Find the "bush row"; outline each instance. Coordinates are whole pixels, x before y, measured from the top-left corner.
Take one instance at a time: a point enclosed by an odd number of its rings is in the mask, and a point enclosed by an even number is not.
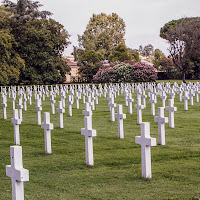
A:
[[[130,64],[126,63],[121,63],[117,65],[116,65],[113,67],[107,67],[99,69],[97,73],[93,76],[93,82],[98,83],[106,83],[111,82],[109,83],[116,82],[152,82],[156,80],[157,79],[157,75],[156,70],[153,66],[147,64],[141,63]]]

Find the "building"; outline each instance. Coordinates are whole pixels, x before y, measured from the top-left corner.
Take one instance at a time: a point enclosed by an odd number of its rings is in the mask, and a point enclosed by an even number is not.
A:
[[[77,66],[77,62],[74,61],[74,57],[72,56],[66,56],[64,57],[63,57],[67,64],[71,69],[70,73],[68,74],[67,72],[66,77],[66,83],[74,82],[78,82],[80,75],[78,73],[79,66]]]

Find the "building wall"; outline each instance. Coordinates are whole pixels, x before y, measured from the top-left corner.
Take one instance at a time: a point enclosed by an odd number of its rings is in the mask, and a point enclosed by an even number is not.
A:
[[[70,66],[71,68],[70,74],[72,75],[66,74],[66,82],[67,82],[70,83],[68,82],[78,81],[79,74],[78,73],[78,68],[80,67],[76,66]]]

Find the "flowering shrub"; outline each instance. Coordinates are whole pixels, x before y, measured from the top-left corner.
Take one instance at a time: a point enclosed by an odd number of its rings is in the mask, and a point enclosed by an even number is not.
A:
[[[130,77],[132,70],[132,66],[129,64],[121,63],[119,64],[114,66],[113,68],[116,74],[116,75],[115,79],[116,78],[115,82],[130,82],[131,80],[131,75]]]
[[[152,82],[156,80],[157,78],[157,74],[155,70],[157,70],[152,66],[147,64],[141,63],[134,63],[136,64],[132,65],[132,74],[131,72],[132,81],[139,82]]]
[[[116,78],[116,75],[114,70],[113,67],[108,67],[110,68],[100,68],[98,72],[93,76],[93,82],[102,83],[104,83],[115,82]]]
[[[116,65],[113,67],[99,69],[99,71],[93,77],[93,82],[101,83],[112,82],[151,82],[156,80],[157,79],[157,75],[153,66],[141,63],[136,63],[132,65],[131,65],[127,63],[122,63],[117,65]]]

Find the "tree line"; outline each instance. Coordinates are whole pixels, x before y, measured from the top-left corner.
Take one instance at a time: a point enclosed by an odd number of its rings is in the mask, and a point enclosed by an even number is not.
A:
[[[70,69],[62,58],[62,53],[69,43],[69,34],[60,23],[50,18],[52,13],[45,11],[41,11],[38,9],[42,6],[39,2],[35,2],[28,0],[18,0],[16,4],[9,0],[5,0],[0,8],[0,81],[0,85],[12,85],[21,83],[26,84],[45,84],[62,83],[65,79],[66,73],[70,71]]]
[[[18,0],[16,4],[8,0],[4,0],[2,6],[0,6],[0,85],[29,84],[45,84],[64,83],[66,74],[70,72],[70,68],[62,57],[64,50],[70,43],[69,39],[70,35],[63,25],[51,18],[52,13],[48,11],[40,11],[41,4],[37,1],[25,0]],[[154,50],[152,45],[148,45],[144,47],[140,46],[139,50],[128,48],[125,43],[125,22],[115,12],[109,15],[102,13],[100,14],[93,14],[89,21],[83,34],[78,36],[79,46],[74,48],[73,54],[79,66],[79,72],[85,81],[90,82],[99,69],[104,68],[103,61],[109,62],[109,67],[125,62],[136,63],[140,61],[139,54],[145,56],[149,56],[153,55],[153,61],[154,65],[158,70],[166,72],[170,74],[172,71],[177,74],[181,73],[184,82],[186,78],[200,78],[200,18],[185,18],[178,20],[173,20],[165,24],[160,31],[160,37],[168,41],[170,45],[169,51],[170,55],[167,59],[159,49]]]

